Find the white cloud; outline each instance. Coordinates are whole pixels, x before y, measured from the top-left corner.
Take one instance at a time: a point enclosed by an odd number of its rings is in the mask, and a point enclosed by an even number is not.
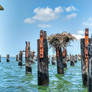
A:
[[[77,10],[74,6],[70,6],[65,9],[67,13],[68,12],[75,11]]]
[[[83,39],[85,34],[83,30],[78,30],[76,34],[71,34],[78,40],[80,40],[82,37]]]
[[[79,39],[84,38],[84,36],[79,34],[72,34],[77,40],[81,40]]]
[[[56,7],[54,11],[56,12],[54,13],[58,13],[63,12],[63,8],[59,6],[60,7]]]
[[[42,8],[38,7],[40,8],[36,8],[32,11],[36,14],[31,18],[26,18],[24,22],[27,23],[33,23],[34,21],[38,21],[47,22],[55,19],[58,18],[58,15],[63,12],[63,8],[59,6],[59,7],[54,8],[54,9],[46,7],[47,8]]]
[[[26,18],[25,20],[24,18],[24,23],[30,24],[35,22],[36,21],[30,18]]]
[[[62,11],[63,13],[63,11],[62,7],[57,7],[54,9],[46,7],[47,8],[38,8],[34,9],[35,16],[33,16],[34,21],[35,20],[43,21],[47,22],[45,21],[50,21],[56,19],[58,17],[58,13],[59,15]]]
[[[78,32],[77,33],[81,35],[84,35],[85,34],[83,30],[78,30]]]
[[[83,23],[84,26],[88,27],[92,27],[92,18],[90,18],[92,17],[88,18],[88,20],[84,22]]]
[[[77,13],[73,13],[66,16],[67,19],[71,19],[77,17]]]
[[[48,24],[47,24],[38,24],[38,27],[43,28],[48,28],[52,26]]]

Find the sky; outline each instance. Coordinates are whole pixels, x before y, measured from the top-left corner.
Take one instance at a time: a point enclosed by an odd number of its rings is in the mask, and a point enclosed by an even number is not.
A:
[[[84,35],[85,28],[89,28],[89,32],[91,36],[92,30],[92,11],[91,13],[92,5],[92,0],[0,0],[0,4],[4,7],[4,11],[0,11],[0,53],[2,56],[6,56],[6,54],[10,53],[10,56],[13,56],[19,53],[20,50],[24,50],[25,48],[25,41],[30,41],[31,46],[31,50],[33,50],[37,52],[37,39],[39,39],[40,29],[47,31],[48,36],[52,34],[65,32],[69,32],[75,36],[78,40],[71,43],[71,47],[70,45],[67,49],[69,54],[79,54],[80,52],[80,40]],[[54,52],[49,51],[49,53],[51,53],[53,54]]]

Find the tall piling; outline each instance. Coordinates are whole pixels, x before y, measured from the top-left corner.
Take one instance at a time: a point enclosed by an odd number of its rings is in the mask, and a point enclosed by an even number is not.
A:
[[[31,61],[30,60],[31,57],[30,52],[31,52],[30,49],[30,42],[28,42],[26,41],[25,56],[26,67],[25,65],[26,69],[26,74],[32,73]]]
[[[63,48],[59,47],[57,48],[56,49],[56,53],[57,65],[57,73],[60,74],[64,74],[64,67],[63,60],[62,49]]]
[[[23,54],[23,52],[21,50],[19,53],[19,60],[18,65],[21,66],[22,66]]]
[[[6,59],[7,63],[8,62],[10,61],[10,57],[9,54],[7,54]]]
[[[91,40],[89,41],[88,52],[88,92],[92,92],[92,37],[91,35]]]
[[[82,38],[81,41],[81,65],[82,75],[83,85],[86,86],[87,86],[87,82],[88,70],[88,49],[89,37],[88,39],[89,32],[88,31],[90,30],[86,29],[85,30],[85,38]]]
[[[38,85],[43,85],[47,86],[49,83],[49,78],[48,65],[48,48],[47,35],[46,31],[41,30],[40,33],[40,39],[37,40],[38,50]]]

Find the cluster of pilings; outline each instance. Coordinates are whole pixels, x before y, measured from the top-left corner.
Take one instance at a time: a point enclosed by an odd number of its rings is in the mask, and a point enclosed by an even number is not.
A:
[[[89,29],[85,29],[85,38],[82,38],[81,41],[81,65],[82,75],[83,85],[88,87],[88,92],[92,92],[92,36],[90,39],[89,36]]]
[[[37,48],[38,46],[37,50],[38,54],[37,52],[38,64],[38,85],[48,85],[49,83],[49,76],[48,67],[49,61],[48,61],[50,58],[50,56],[48,60],[48,46],[47,35],[46,31],[41,30],[40,33],[40,39],[37,40]],[[67,68],[67,61],[71,60],[69,59],[67,59],[67,49],[64,47],[63,49],[59,47],[57,47],[56,50],[56,55],[53,55],[51,59],[52,65],[55,65],[56,61],[57,63],[57,73],[60,74],[64,74],[64,68]],[[77,62],[77,55],[73,56],[69,56],[74,58],[70,59],[72,60],[70,61],[74,63]]]

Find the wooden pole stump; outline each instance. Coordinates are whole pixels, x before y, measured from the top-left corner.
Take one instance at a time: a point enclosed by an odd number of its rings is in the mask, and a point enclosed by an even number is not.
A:
[[[28,74],[32,73],[31,60],[30,62],[31,55],[30,46],[30,42],[26,42],[26,45],[25,52],[26,50],[25,55],[26,68],[26,74]]]
[[[75,63],[77,63],[77,55],[75,55]]]
[[[47,36],[46,31],[42,31],[41,29],[40,34],[40,39],[37,40],[38,46],[38,85],[43,85],[47,86],[49,83],[49,78],[48,65],[48,47]]]
[[[55,59],[56,61],[55,56],[53,56],[51,61],[53,66],[54,64],[55,66]]]
[[[1,61],[1,54],[0,56],[0,63]]]
[[[22,64],[23,52],[21,50],[19,53],[19,60],[18,65],[21,66],[22,66]]]
[[[57,73],[60,74],[64,74],[64,67],[63,62],[62,49],[60,48],[56,48],[56,52],[57,64]]]
[[[70,66],[74,66],[74,56],[72,54],[70,57]]]
[[[88,56],[88,92],[92,92],[92,38],[91,36],[91,41],[89,43]]]
[[[85,29],[85,38],[83,39],[81,39],[81,65],[82,75],[83,85],[86,86],[87,86],[87,82],[88,72],[88,44],[90,39],[88,37],[88,29]]]
[[[7,54],[6,59],[7,63],[8,62],[10,61],[10,57],[9,54]]]
[[[67,68],[67,51],[65,47],[63,49],[63,58],[64,68]]]
[[[18,61],[18,55],[16,55],[16,61]]]

